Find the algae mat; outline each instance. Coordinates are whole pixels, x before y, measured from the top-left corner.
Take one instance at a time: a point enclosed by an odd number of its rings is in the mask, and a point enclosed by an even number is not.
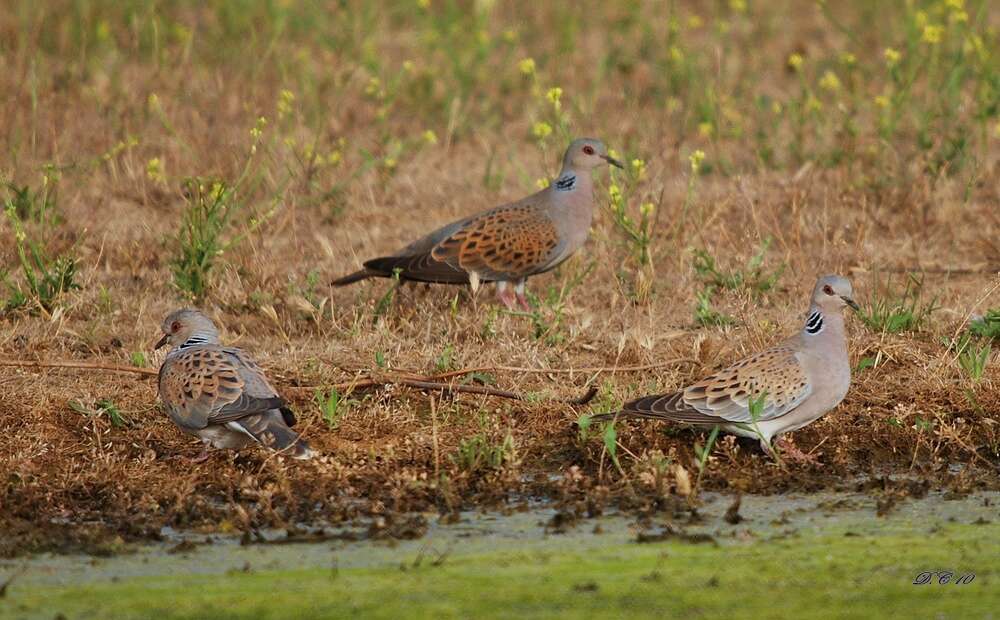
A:
[[[0,603],[0,618],[336,618],[340,617],[405,618],[643,617],[816,618],[882,617],[933,618],[996,618],[1000,607],[1000,516],[996,493],[950,501],[934,493],[924,499],[905,502],[883,517],[876,516],[877,501],[865,496],[819,495],[774,498],[744,497],[738,524],[722,519],[731,498],[709,497],[693,524],[659,514],[640,522],[620,515],[584,520],[556,535],[551,526],[553,511],[540,508],[509,515],[468,515],[459,525],[433,525],[423,539],[388,543],[368,541],[244,546],[220,537],[212,545],[186,546],[181,553],[169,553],[166,545],[105,558],[50,556],[0,562],[5,574],[15,576]]]

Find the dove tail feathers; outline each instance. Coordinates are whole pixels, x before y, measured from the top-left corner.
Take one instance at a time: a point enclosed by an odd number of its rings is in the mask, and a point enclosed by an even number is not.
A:
[[[333,279],[332,285],[337,287],[344,286],[360,281],[375,277],[388,277],[384,273],[365,268],[334,280]]]
[[[262,414],[251,416],[241,419],[237,423],[260,444],[277,451],[287,452],[292,457],[298,459],[309,459],[315,454],[309,447],[307,442],[289,427],[288,420],[294,421],[294,417],[289,409],[283,408],[279,410],[272,410]]]
[[[606,422],[615,419],[641,419],[665,421],[683,421],[665,414],[654,412],[645,412],[624,410],[626,411],[621,411],[602,413],[590,416],[590,422]]]

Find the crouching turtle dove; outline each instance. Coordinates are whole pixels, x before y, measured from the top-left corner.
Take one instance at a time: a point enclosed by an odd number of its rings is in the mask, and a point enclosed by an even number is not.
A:
[[[155,346],[173,345],[159,371],[159,394],[171,419],[184,431],[201,439],[206,445],[206,450],[197,459],[207,458],[207,445],[222,449],[238,449],[255,443],[277,450],[286,451],[295,458],[306,459],[314,455],[306,443],[290,428],[295,422],[294,416],[270,384],[259,366],[241,349],[221,346],[217,328],[209,318],[197,310],[182,309],[169,314],[162,324],[163,337]]]
[[[848,392],[851,379],[844,318],[844,307],[859,308],[852,298],[852,287],[847,279],[833,274],[819,278],[813,292],[808,315],[802,330],[782,343],[743,360],[701,381],[674,393],[649,396],[626,403],[621,411],[595,415],[590,420],[599,421],[620,417],[673,421],[699,426],[715,426],[737,435],[759,439],[764,450],[773,456],[772,438],[808,425],[838,405]],[[813,460],[788,442],[784,442],[783,453],[793,460]],[[754,418],[751,412],[751,401],[761,403],[759,414]]]
[[[342,286],[373,277],[393,277],[396,272],[401,280],[454,284],[470,284],[474,292],[482,282],[496,282],[498,298],[508,309],[531,310],[525,294],[525,283],[528,277],[551,270],[571,256],[587,239],[594,209],[592,169],[605,164],[623,167],[609,153],[600,140],[583,138],[572,141],[564,156],[561,173],[548,187],[519,201],[499,206],[447,225],[410,244],[395,254],[366,261],[363,269],[333,281],[333,286]]]

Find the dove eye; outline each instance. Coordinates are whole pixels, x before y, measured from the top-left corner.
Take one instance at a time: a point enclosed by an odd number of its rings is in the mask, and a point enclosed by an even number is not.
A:
[[[825,285],[823,289],[823,292],[828,295],[832,295],[835,293],[830,285]]]
[[[588,155],[593,155],[595,151],[594,150],[592,146],[587,145],[583,147],[583,152]]]
[[[178,321],[174,321],[171,325],[171,332],[176,332],[180,329],[181,325]]]

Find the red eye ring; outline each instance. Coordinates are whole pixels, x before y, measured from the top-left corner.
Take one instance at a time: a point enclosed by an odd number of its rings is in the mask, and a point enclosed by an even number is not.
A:
[[[595,151],[594,150],[592,146],[588,145],[587,145],[583,147],[583,152],[588,155],[593,155]]]
[[[832,295],[835,293],[830,285],[825,285],[823,288],[823,292],[828,295]]]

